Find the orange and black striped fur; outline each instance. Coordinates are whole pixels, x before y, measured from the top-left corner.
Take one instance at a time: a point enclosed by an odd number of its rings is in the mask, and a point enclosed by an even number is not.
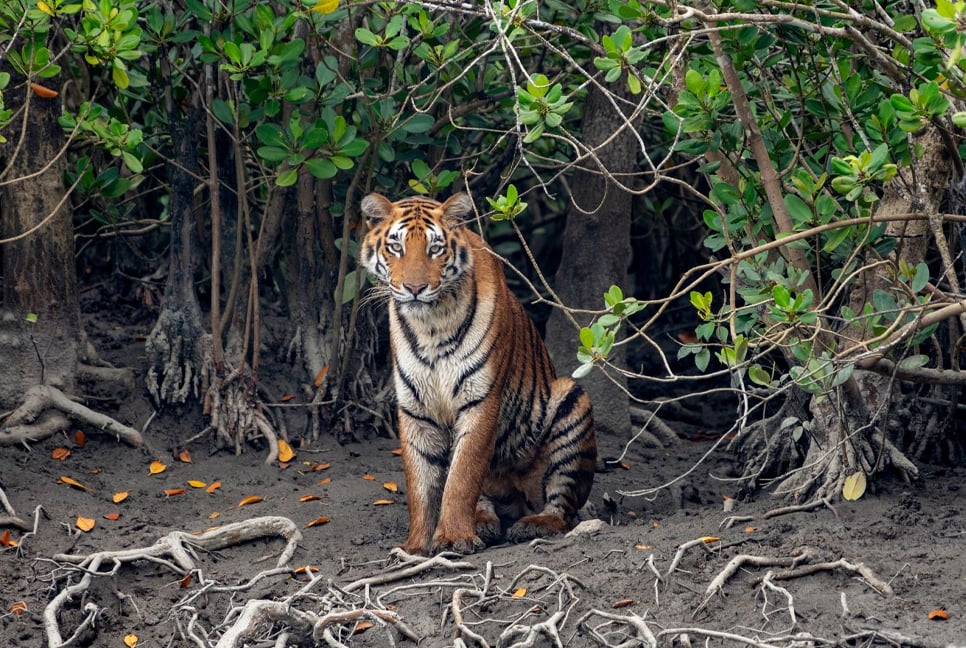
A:
[[[569,378],[557,378],[549,356],[534,324],[507,286],[501,263],[479,236],[462,225],[474,206],[465,194],[456,194],[443,203],[418,196],[392,202],[378,193],[365,196],[361,206],[370,226],[361,248],[362,263],[390,292],[390,335],[409,513],[409,535],[402,547],[406,552],[423,554],[449,549],[468,554],[503,537],[513,542],[559,533],[571,528],[592,487],[597,453],[590,400],[582,388]]]

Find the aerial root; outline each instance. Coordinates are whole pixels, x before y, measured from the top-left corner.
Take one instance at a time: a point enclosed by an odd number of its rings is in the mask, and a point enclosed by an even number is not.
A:
[[[71,420],[80,421],[96,431],[112,435],[135,447],[142,447],[146,445],[142,435],[136,430],[70,399],[61,390],[49,385],[35,385],[27,390],[22,404],[14,410],[0,428],[0,446],[6,445],[23,444],[44,439],[68,428]]]
[[[4,516],[0,516],[0,527],[16,527],[27,532],[30,528],[26,521],[17,516],[16,512],[10,503],[2,487],[0,487],[0,505],[7,514]]]
[[[801,512],[808,512],[814,510],[823,506],[827,508],[838,518],[838,513],[828,497],[817,498],[805,503],[785,506],[770,510],[761,515],[762,520],[769,519],[780,516]],[[758,518],[750,515],[746,516],[734,515],[724,519],[719,526],[719,529],[725,529],[733,527],[735,524],[755,521]]]
[[[226,525],[197,535],[181,531],[170,532],[148,547],[96,552],[85,556],[61,554],[53,556],[54,562],[67,564],[73,567],[61,566],[58,570],[68,574],[83,573],[81,579],[60,589],[43,611],[43,622],[49,648],[64,648],[77,642],[93,625],[101,609],[91,601],[84,606],[85,616],[69,638],[63,639],[58,617],[65,604],[74,597],[83,595],[89,588],[94,577],[114,576],[123,564],[143,560],[162,565],[182,576],[196,569],[191,550],[196,548],[212,551],[255,539],[277,535],[288,541],[276,564],[280,568],[289,562],[302,536],[295,524],[285,517],[261,517]],[[55,581],[65,576],[55,572]],[[107,571],[101,571],[102,566],[108,567]]]

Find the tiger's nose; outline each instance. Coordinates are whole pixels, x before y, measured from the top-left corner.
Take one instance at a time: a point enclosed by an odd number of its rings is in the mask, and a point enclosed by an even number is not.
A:
[[[403,285],[413,296],[417,296],[429,285],[424,283],[422,284],[418,284],[404,283]]]

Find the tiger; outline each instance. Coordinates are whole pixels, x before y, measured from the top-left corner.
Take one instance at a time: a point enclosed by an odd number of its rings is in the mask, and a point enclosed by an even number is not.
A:
[[[591,401],[582,387],[568,377],[558,377],[537,327],[507,285],[501,261],[482,238],[464,224],[474,205],[466,193],[456,193],[442,203],[419,195],[394,202],[375,192],[364,197],[360,207],[369,227],[360,247],[360,261],[389,295],[389,332],[397,410],[397,421],[407,494],[408,536],[400,548],[410,554],[428,555],[448,550],[467,555],[501,541],[516,542],[568,532],[575,524],[593,484],[597,453]]]

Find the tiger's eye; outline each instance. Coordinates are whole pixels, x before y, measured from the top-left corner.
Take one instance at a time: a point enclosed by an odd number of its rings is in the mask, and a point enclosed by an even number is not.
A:
[[[401,244],[397,242],[390,242],[386,245],[389,252],[397,256],[402,254],[403,249]]]

